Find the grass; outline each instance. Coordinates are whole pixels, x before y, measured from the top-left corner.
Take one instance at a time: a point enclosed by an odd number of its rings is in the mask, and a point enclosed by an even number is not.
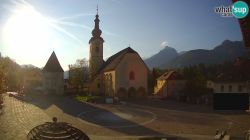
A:
[[[103,98],[102,97],[98,96],[90,96],[78,95],[74,98],[78,101],[81,102],[94,102],[99,101]]]

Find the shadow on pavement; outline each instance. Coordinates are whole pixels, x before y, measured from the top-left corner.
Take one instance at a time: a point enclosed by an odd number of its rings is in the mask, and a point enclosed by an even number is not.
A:
[[[211,113],[215,114],[228,115],[236,115],[249,114],[245,111],[239,110],[213,110],[213,109],[212,105],[202,105],[188,104],[186,103],[169,100],[161,100],[143,99],[132,99],[134,100],[129,100],[128,102],[136,105],[140,105],[149,107],[153,107],[163,109],[172,110],[189,112],[202,113],[207,113],[211,114]]]
[[[48,109],[50,106],[54,105],[61,109],[63,112],[74,117],[79,118],[84,121],[91,124],[99,126],[119,132],[125,134],[129,136],[163,136],[172,137],[172,140],[173,139],[177,138],[175,136],[171,136],[160,133],[149,128],[147,128],[142,125],[123,118],[119,116],[108,110],[102,108],[96,107],[92,105],[76,101],[70,97],[63,96],[49,95],[35,95],[31,96],[27,96],[24,98],[14,97],[16,98],[23,101],[34,105],[44,110]],[[102,117],[100,118],[95,118],[94,114],[95,115],[99,115],[99,117],[101,113],[107,115],[107,118],[102,119]],[[79,114],[83,112],[96,112],[91,114],[82,114],[80,117]],[[120,126],[126,126],[124,127],[118,127]]]

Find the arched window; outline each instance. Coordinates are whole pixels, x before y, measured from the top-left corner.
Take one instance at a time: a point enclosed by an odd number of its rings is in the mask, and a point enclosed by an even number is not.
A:
[[[129,80],[135,80],[135,75],[133,71],[130,71],[129,76]]]
[[[99,52],[99,48],[100,47],[96,46],[95,51],[98,52]]]
[[[112,80],[112,76],[110,72],[108,79],[108,80]]]

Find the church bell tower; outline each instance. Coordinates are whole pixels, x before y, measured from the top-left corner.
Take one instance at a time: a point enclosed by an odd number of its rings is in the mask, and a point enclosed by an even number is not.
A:
[[[99,21],[100,23],[98,12],[98,6],[97,8],[97,12],[96,17],[94,21],[95,22],[95,26],[93,30],[92,31],[92,36],[90,40],[89,41],[90,49],[89,62],[90,78],[92,78],[96,75],[98,71],[101,67],[104,61],[103,58],[103,45],[104,41],[102,37],[101,36],[102,32],[99,27]]]

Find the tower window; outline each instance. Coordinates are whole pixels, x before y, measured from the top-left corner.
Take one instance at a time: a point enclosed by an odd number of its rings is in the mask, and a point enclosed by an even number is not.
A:
[[[133,71],[130,71],[129,76],[129,80],[135,80],[135,75]]]
[[[95,50],[97,52],[99,52],[99,47],[96,47]]]

